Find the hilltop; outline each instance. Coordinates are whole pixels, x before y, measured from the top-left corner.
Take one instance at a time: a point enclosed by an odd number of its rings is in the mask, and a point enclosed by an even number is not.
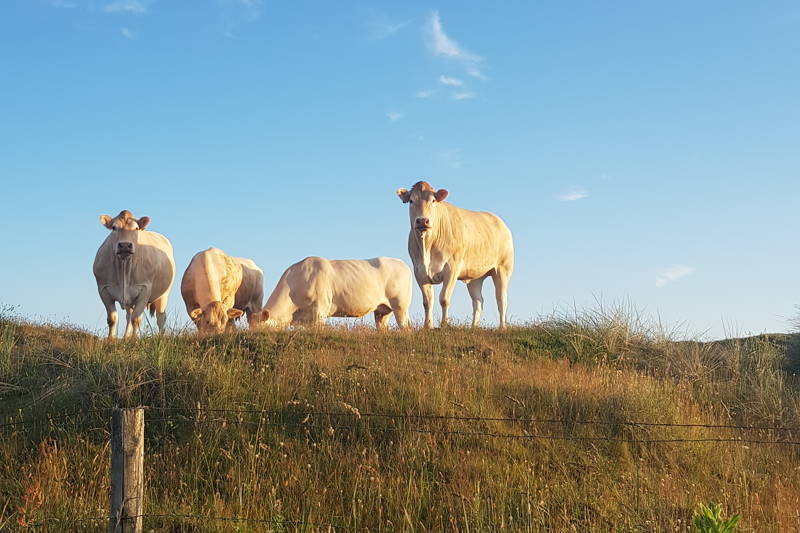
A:
[[[668,340],[620,316],[587,315],[501,330],[463,329],[380,333],[365,328],[233,333],[211,337],[173,335],[110,343],[77,329],[35,325],[7,319],[0,322],[0,427],[0,528],[93,531],[104,524],[76,519],[105,516],[108,502],[108,411],[109,407],[146,405],[146,515],[144,529],[178,531],[331,531],[335,530],[408,531],[683,531],[697,503],[721,502],[728,512],[740,512],[744,531],[800,531],[800,519],[791,516],[800,504],[800,458],[797,446],[744,441],[799,440],[794,432],[700,426],[800,426],[800,383],[795,375],[797,336],[771,335],[706,343]],[[251,521],[205,520],[197,517],[250,517]]]

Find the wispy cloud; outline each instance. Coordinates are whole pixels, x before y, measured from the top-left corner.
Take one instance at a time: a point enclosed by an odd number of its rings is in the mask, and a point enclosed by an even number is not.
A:
[[[51,0],[51,6],[57,8],[62,8],[69,9],[77,7],[77,3],[73,1],[65,0]]]
[[[444,85],[460,87],[464,85],[463,81],[457,78],[441,75],[439,78],[439,82]]]
[[[416,98],[425,99],[423,98],[428,98],[434,94],[436,92],[433,90],[420,90],[422,91],[418,91],[415,95]]]
[[[148,11],[147,7],[139,0],[116,0],[103,6],[103,11],[107,13],[117,13],[143,15],[147,13]]]
[[[686,265],[674,265],[658,272],[655,284],[656,288],[661,288],[670,283],[676,281],[689,275],[694,272],[694,268]]]
[[[585,190],[579,189],[575,189],[570,191],[559,196],[560,201],[577,201],[588,197],[589,193]]]
[[[258,18],[261,14],[262,9],[263,5],[263,0],[238,0],[239,5],[244,8],[246,17],[250,20],[254,20]]]
[[[482,81],[486,81],[487,77],[485,76],[481,70],[476,67],[472,66],[467,68],[466,73],[470,76],[474,77],[481,80]]]
[[[390,112],[386,112],[386,116],[391,122],[395,122],[399,120],[403,117],[403,114],[396,111],[388,111]]]
[[[460,100],[471,99],[475,97],[475,94],[471,92],[456,92],[452,94],[452,99],[456,100]]]
[[[481,57],[470,52],[462,47],[445,33],[441,21],[440,16],[438,11],[433,11],[427,23],[428,37],[428,45],[434,54],[454,59],[472,62],[478,62],[483,61]]]
[[[263,0],[217,0],[222,30],[222,34],[226,37],[232,39],[238,39],[237,28],[244,23],[252,23],[258,20],[262,14],[264,4]]]
[[[387,38],[401,30],[408,25],[410,21],[400,22],[396,22],[392,21],[382,14],[374,14],[367,24],[369,39],[378,40]]]
[[[136,39],[136,35],[133,31],[126,27],[121,27],[119,32],[123,35],[122,36],[129,40],[133,40]]]

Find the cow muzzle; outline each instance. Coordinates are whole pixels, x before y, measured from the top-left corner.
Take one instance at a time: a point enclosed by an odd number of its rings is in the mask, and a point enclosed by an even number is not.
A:
[[[117,243],[116,254],[119,258],[126,259],[130,257],[134,254],[134,243],[130,242],[121,241]]]
[[[430,219],[426,217],[418,217],[415,221],[415,230],[421,234],[425,232],[431,228]]]

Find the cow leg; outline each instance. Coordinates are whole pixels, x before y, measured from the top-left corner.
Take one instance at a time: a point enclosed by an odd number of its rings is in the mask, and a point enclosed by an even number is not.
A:
[[[443,279],[443,286],[440,292],[439,300],[442,310],[441,327],[446,327],[448,324],[448,311],[452,293],[457,281],[457,276],[453,269],[447,266],[442,273]]]
[[[472,301],[473,312],[472,325],[473,328],[478,326],[480,319],[483,305],[482,286],[485,278],[479,278],[470,281],[466,284]]]
[[[126,327],[124,335],[124,338],[128,338],[132,336],[133,328],[132,316],[133,314],[133,308],[126,308]]]
[[[125,336],[126,338],[130,337],[134,338],[138,336],[141,325],[143,314],[147,304],[147,296],[142,294],[137,302],[136,302],[134,307],[128,310],[127,315],[127,324]]]
[[[322,327],[326,325],[326,320],[329,315],[327,311],[330,307],[319,302],[314,302],[309,307],[304,310],[304,321],[309,324],[315,327]]]
[[[108,334],[107,338],[110,340],[115,338],[118,319],[118,315],[115,302],[113,298],[109,293],[107,289],[103,288],[100,292],[100,297],[106,309],[107,316]]]
[[[499,316],[499,325],[500,329],[504,329],[506,326],[507,298],[507,294],[509,277],[508,273],[497,268],[492,275],[493,282],[495,287],[495,291]]]
[[[427,328],[432,328],[433,324],[433,311],[432,306],[434,295],[434,290],[432,284],[419,284],[422,293],[425,316],[424,327]]]
[[[152,303],[153,307],[155,311],[157,324],[159,330],[159,334],[164,334],[165,330],[166,318],[166,311],[168,296],[168,294],[165,294],[159,298]]]
[[[401,303],[398,299],[394,299],[390,301],[392,312],[394,315],[398,328],[403,329],[408,328],[408,305]]]
[[[392,309],[384,305],[380,305],[374,312],[375,323],[378,330],[386,330],[388,327],[388,319]]]

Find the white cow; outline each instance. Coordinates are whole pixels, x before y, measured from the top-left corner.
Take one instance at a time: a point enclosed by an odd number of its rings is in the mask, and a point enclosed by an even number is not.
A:
[[[283,274],[263,309],[262,318],[277,326],[285,326],[291,324],[324,324],[327,317],[361,317],[373,311],[377,329],[387,328],[389,314],[393,313],[400,329],[408,327],[408,310],[412,296],[412,282],[410,269],[401,259],[382,257],[365,260],[330,260],[319,257],[308,257],[288,268]]]
[[[423,304],[425,312],[425,327],[432,327],[432,315],[433,285],[441,283],[440,302],[442,309],[441,326],[447,325],[449,304],[456,281],[461,280],[466,282],[473,305],[472,327],[478,326],[483,304],[482,285],[485,278],[491,276],[495,287],[501,329],[505,327],[506,321],[508,283],[513,271],[514,255],[511,232],[502,220],[492,213],[471,211],[453,206],[445,201],[449,192],[444,189],[434,190],[426,181],[419,181],[409,190],[402,188],[396,191],[403,203],[409,203],[410,227],[408,239],[408,248],[414,267],[414,273],[423,295]]]
[[[117,321],[116,301],[126,311],[127,321],[125,337],[137,336],[141,325],[143,311],[148,308],[151,314],[156,314],[159,332],[164,333],[168,296],[175,274],[175,267],[172,247],[167,238],[160,234],[145,230],[150,221],[149,217],[135,218],[131,212],[124,210],[115,217],[100,215],[100,222],[111,232],[97,251],[93,268],[100,297],[107,310],[108,339],[115,337]]]
[[[251,259],[231,257],[215,247],[196,253],[185,271],[181,283],[181,293],[189,315],[201,333],[221,333],[234,324],[231,320],[247,314],[248,323],[251,328],[260,321],[260,314],[263,298],[263,272]]]

